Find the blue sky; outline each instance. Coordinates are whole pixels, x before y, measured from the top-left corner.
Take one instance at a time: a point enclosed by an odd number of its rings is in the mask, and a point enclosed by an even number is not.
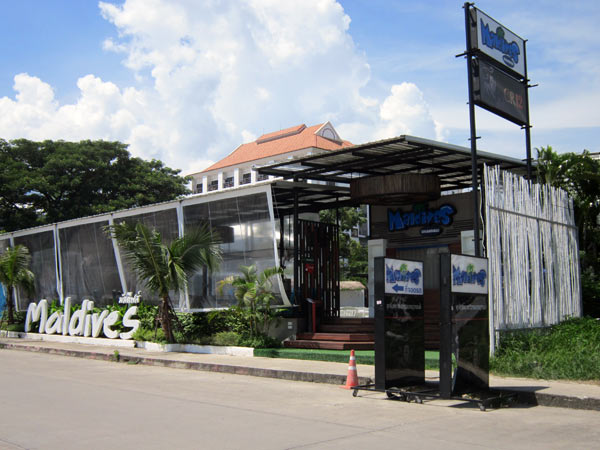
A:
[[[208,2],[193,0],[138,0],[97,2],[90,0],[24,0],[2,3],[0,51],[4,58],[0,75],[0,137],[7,139],[105,139],[126,141],[135,155],[160,159],[186,173],[199,170],[261,134],[302,123],[310,125],[330,120],[343,138],[359,143],[408,133],[468,147],[468,123],[466,62],[454,56],[465,50],[463,2],[448,1],[318,0],[293,1],[257,0]],[[596,1],[477,1],[476,6],[527,40],[528,77],[539,86],[530,90],[533,147],[551,145],[559,151],[600,151],[600,46],[596,31],[600,10]],[[477,108],[478,148],[523,159],[526,139],[519,127]]]

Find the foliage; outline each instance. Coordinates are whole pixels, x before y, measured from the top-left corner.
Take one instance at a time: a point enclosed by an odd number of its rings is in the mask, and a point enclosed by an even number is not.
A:
[[[366,215],[362,209],[353,207],[344,207],[337,210],[324,210],[319,213],[320,221],[326,223],[338,223],[339,218],[340,231],[339,235],[340,259],[340,276],[341,280],[350,280],[359,281],[366,285],[367,283],[367,265],[368,253],[367,248],[355,240],[351,238],[351,233],[354,228],[363,224],[366,222]]]
[[[28,248],[22,245],[7,248],[0,256],[0,282],[6,290],[6,318],[9,325],[14,323],[14,296],[13,292],[15,288],[20,288],[24,290],[28,293],[33,293],[35,288],[34,281],[34,274],[29,268],[31,262],[31,258]]]
[[[68,142],[62,141],[52,141],[34,142],[22,139],[9,141],[0,140],[0,231],[9,231],[122,209],[130,208],[174,199],[189,192],[186,185],[189,180],[178,175],[179,171],[164,166],[162,162],[155,160],[148,161],[130,156],[126,145],[119,142],[95,141]]]
[[[238,333],[231,331],[224,331],[217,333],[213,336],[211,341],[212,345],[223,346],[236,346],[240,343],[241,337]]]
[[[277,318],[277,311],[272,307],[275,297],[272,291],[272,278],[283,273],[283,269],[276,267],[267,268],[258,275],[256,266],[240,266],[241,276],[230,276],[218,283],[218,288],[221,295],[224,287],[230,284],[234,289],[234,295],[238,303],[237,308],[249,325],[249,334],[252,338],[261,336],[267,333],[271,324]]]
[[[123,252],[126,259],[137,275],[145,284],[147,288],[158,295],[161,299],[159,310],[160,323],[168,342],[174,342],[173,322],[176,318],[171,302],[170,295],[171,291],[178,293],[186,288],[190,276],[201,268],[206,267],[210,270],[214,270],[220,262],[221,256],[217,238],[206,225],[196,229],[188,229],[183,237],[176,238],[168,245],[163,242],[161,234],[155,229],[151,230],[141,223],[131,223],[123,222],[107,227],[107,232],[116,239]]]
[[[282,346],[280,341],[265,334],[260,334],[258,335],[246,335],[242,336],[238,344],[238,345],[243,347],[262,348],[278,348]]]
[[[563,189],[573,198],[577,225],[579,230],[580,248],[584,253],[582,260],[583,268],[593,267],[596,273],[600,273],[600,263],[598,259],[598,249],[600,242],[600,227],[598,220],[600,213],[600,161],[591,158],[589,152],[585,150],[582,154],[570,153],[558,154],[549,146],[538,149],[538,178],[540,182],[544,182]]]
[[[589,268],[583,271],[582,276],[582,287],[583,309],[583,314],[592,317],[600,318],[600,275]]]
[[[138,304],[137,315],[140,321],[140,328],[142,328],[154,331],[156,318],[158,313],[158,307],[147,303],[142,301]]]
[[[508,332],[501,336],[500,346],[495,355],[490,362],[490,367],[493,372],[501,375],[551,379],[561,379],[600,380],[600,319],[588,318],[571,319],[547,329],[542,329]]]
[[[167,343],[167,339],[165,337],[163,330],[159,328],[155,330],[154,328],[150,329],[140,325],[140,326],[133,335],[133,339],[137,341],[141,341],[163,343]]]
[[[2,325],[0,329],[7,331],[18,332],[23,332],[24,327],[24,323],[16,323],[10,324],[6,323],[2,323]]]
[[[537,149],[538,155],[537,165],[538,180],[567,191],[572,198],[574,203],[576,223],[578,228],[580,253],[581,257],[584,313],[600,318],[600,261],[598,253],[600,242],[600,161],[591,158],[589,153],[586,149],[582,154],[571,153],[557,154],[550,146]]]

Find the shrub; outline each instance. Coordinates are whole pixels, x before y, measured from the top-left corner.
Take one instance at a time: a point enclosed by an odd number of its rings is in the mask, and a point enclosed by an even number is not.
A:
[[[581,279],[582,285],[583,313],[587,316],[599,318],[600,316],[600,277],[590,269],[583,271]]]
[[[163,330],[159,326],[156,330],[145,328],[141,326],[136,330],[133,336],[133,340],[141,341],[161,343],[166,343],[167,341]]]
[[[240,340],[238,345],[245,347],[262,348],[281,348],[281,342],[265,334],[253,335],[255,336],[247,335],[243,336]]]
[[[137,315],[140,321],[140,328],[144,328],[150,330],[154,330],[155,326],[155,323],[158,311],[158,306],[148,304],[142,301],[138,305]]]
[[[239,334],[235,332],[231,331],[225,331],[215,334],[212,338],[212,344],[219,346],[237,346],[239,343],[241,338]]]
[[[600,379],[600,320],[591,318],[579,318],[568,320],[547,329],[509,332],[503,335],[495,357],[490,360],[490,367],[492,371],[499,374],[550,379]]]

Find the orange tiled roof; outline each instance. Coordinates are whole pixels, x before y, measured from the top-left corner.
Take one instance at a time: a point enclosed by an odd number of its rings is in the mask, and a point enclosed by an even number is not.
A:
[[[325,150],[336,150],[353,145],[348,141],[337,142],[315,134],[323,124],[307,127],[303,124],[275,132],[262,135],[256,141],[241,145],[230,154],[221,160],[201,172],[206,172],[227,167],[233,166],[265,158],[272,157],[286,153],[313,147]]]

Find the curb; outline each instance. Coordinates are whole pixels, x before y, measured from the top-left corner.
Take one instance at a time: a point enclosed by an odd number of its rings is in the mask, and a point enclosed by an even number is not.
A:
[[[343,386],[346,382],[346,376],[334,374],[329,374],[258,368],[210,363],[182,361],[152,357],[121,355],[116,359],[115,355],[109,353],[79,350],[56,349],[37,346],[24,346],[13,343],[0,343],[0,349],[4,349],[35,352],[57,355],[118,362],[182,369],[205,371],[270,378],[276,378],[291,381],[299,381],[320,383],[338,385]],[[368,384],[373,382],[369,377],[359,377],[359,384]]]
[[[574,409],[600,411],[600,399],[589,397],[579,397],[533,392],[529,392],[518,390],[514,390],[506,388],[497,388],[497,390],[516,395],[517,401],[519,403],[537,406],[556,407]]]

